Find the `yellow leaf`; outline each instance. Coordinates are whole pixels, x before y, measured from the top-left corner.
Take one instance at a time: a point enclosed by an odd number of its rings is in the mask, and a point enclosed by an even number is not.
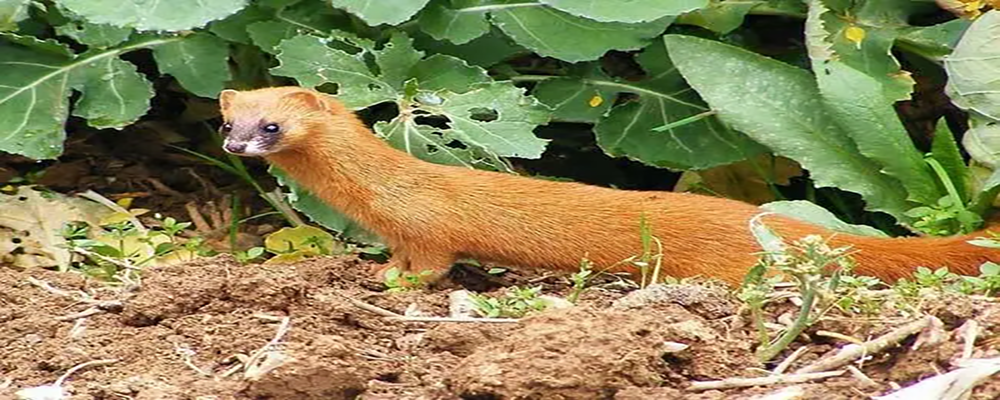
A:
[[[600,106],[603,102],[603,98],[598,94],[592,97],[589,101],[589,106],[592,107],[596,107]]]
[[[859,27],[855,26],[851,26],[845,29],[844,36],[850,41],[855,43],[858,48],[860,49],[861,43],[864,39],[866,35],[866,31]]]
[[[131,206],[134,199],[134,198],[129,197],[125,197],[120,199],[115,203],[117,204],[123,208],[127,209]]]

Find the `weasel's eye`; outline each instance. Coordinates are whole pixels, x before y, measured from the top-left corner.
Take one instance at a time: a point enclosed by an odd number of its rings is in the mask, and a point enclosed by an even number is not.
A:
[[[269,124],[268,124],[263,127],[263,130],[268,133],[277,133],[280,129],[278,125],[273,123]]]
[[[232,131],[233,127],[231,123],[227,122],[226,122],[220,127],[221,131],[225,133],[229,133]]]

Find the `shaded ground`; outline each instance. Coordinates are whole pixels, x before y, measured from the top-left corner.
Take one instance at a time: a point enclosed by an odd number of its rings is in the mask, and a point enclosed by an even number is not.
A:
[[[112,365],[81,369],[63,384],[73,399],[594,399],[741,399],[778,390],[778,386],[698,392],[685,390],[690,381],[763,376],[763,366],[752,357],[754,341],[736,313],[739,305],[721,289],[706,286],[675,286],[626,294],[599,288],[587,290],[576,307],[545,312],[512,324],[413,322],[387,319],[351,304],[349,298],[399,313],[447,316],[450,289],[389,293],[369,277],[367,263],[351,258],[327,258],[283,266],[240,265],[225,256],[145,271],[141,289],[125,294],[79,276],[39,270],[20,272],[0,268],[0,388],[0,398],[5,399],[21,388],[50,384],[72,366],[92,360],[117,359]],[[940,345],[915,351],[900,347],[866,361],[863,369],[879,386],[867,387],[848,375],[803,385],[807,398],[852,399],[890,391],[890,381],[903,386],[946,370],[962,349],[960,341],[948,336]],[[928,310],[941,318],[948,333],[969,318],[977,318],[983,330],[976,356],[995,355],[1000,307],[957,296],[928,306]],[[92,306],[29,284],[29,276],[66,291],[83,291],[102,301],[122,300],[123,307],[74,321],[59,319]],[[252,355],[274,338],[284,316],[290,317],[287,332],[269,355],[285,357],[276,368],[249,378],[237,355]],[[888,321],[829,321],[816,327],[864,338],[884,332]],[[846,343],[813,333],[810,349],[796,365],[807,363]],[[974,398],[997,398],[1000,384],[991,382],[978,388]],[[689,345],[680,352],[665,353],[665,341]],[[557,285],[547,285],[547,291],[562,289]]]

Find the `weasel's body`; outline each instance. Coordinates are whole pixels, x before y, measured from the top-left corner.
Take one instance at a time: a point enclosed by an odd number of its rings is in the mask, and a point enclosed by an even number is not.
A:
[[[431,270],[441,275],[460,257],[511,266],[575,270],[585,256],[600,269],[641,253],[640,217],[644,215],[664,249],[662,272],[673,277],[703,276],[719,278],[733,284],[739,283],[761,250],[748,229],[748,220],[762,211],[755,206],[733,200],[683,193],[617,190],[575,183],[547,181],[512,175],[428,163],[393,148],[377,137],[351,112],[327,95],[302,88],[286,87],[240,92],[226,91],[219,97],[228,136],[226,149],[237,154],[263,156],[323,200],[383,238],[394,252],[389,266],[415,272]],[[964,243],[969,238],[875,238],[836,234],[832,246],[853,245],[858,272],[891,281],[909,274],[916,266],[947,266],[954,272],[974,273],[984,260],[1000,261],[1000,252]],[[830,231],[785,217],[766,216],[764,222],[788,240],[815,233],[830,236]],[[627,262],[617,269],[629,269]]]

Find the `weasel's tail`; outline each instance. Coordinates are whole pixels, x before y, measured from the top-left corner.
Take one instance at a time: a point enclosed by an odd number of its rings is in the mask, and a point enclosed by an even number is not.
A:
[[[857,261],[856,274],[875,276],[888,283],[894,283],[900,278],[911,276],[917,267],[937,268],[946,267],[952,272],[965,275],[979,275],[979,266],[986,261],[1000,262],[1000,249],[990,248],[969,244],[968,241],[980,237],[982,233],[951,237],[891,238],[864,237],[856,236],[835,236],[831,244],[838,246],[851,245],[854,251],[853,257]]]

